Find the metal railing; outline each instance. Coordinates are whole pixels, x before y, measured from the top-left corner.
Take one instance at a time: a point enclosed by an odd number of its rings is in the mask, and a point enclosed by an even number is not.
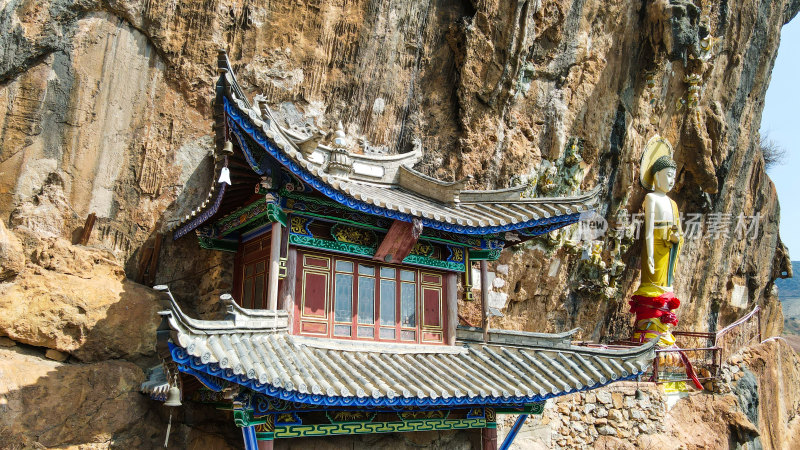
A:
[[[651,380],[657,383],[682,382],[693,381],[687,374],[684,357],[689,361],[698,380],[701,384],[714,379],[719,375],[719,367],[718,360],[719,348],[714,346],[708,347],[684,347],[678,348],[657,349],[652,370],[649,374]]]
[[[657,349],[651,370],[642,377],[657,383],[692,381],[686,373],[684,357],[690,362],[700,383],[715,380],[719,376],[721,367],[729,357],[748,345],[761,342],[760,307],[756,306],[751,312],[716,333],[688,331],[673,331],[676,348]],[[613,340],[606,344],[579,342],[574,344],[608,349],[625,348],[641,345],[628,339]]]
[[[713,333],[686,331],[676,331],[672,333],[676,339],[676,345],[680,349],[657,349],[650,378],[657,383],[692,381],[687,375],[681,354],[690,362],[698,379],[702,383],[716,379],[720,374],[720,370],[729,357],[748,345],[761,342],[760,321],[760,307],[756,306],[751,312],[717,332]]]
[[[716,333],[715,340],[715,346],[720,349],[718,362],[720,366],[725,363],[730,356],[753,343],[759,343],[762,341],[761,328],[761,309],[757,305],[751,312]]]

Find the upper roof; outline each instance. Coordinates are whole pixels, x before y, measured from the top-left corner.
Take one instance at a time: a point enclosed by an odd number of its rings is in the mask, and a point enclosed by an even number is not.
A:
[[[371,214],[409,222],[418,217],[426,227],[465,234],[485,234],[529,228],[558,223],[562,226],[579,221],[581,214],[589,211],[597,204],[601,186],[575,196],[555,198],[524,198],[525,186],[496,190],[465,190],[466,180],[444,182],[417,172],[412,167],[422,156],[421,144],[417,141],[412,152],[396,155],[361,154],[351,151],[354,147],[340,127],[326,136],[312,125],[302,128],[281,125],[263,99],[257,96],[252,106],[241,90],[223,51],[219,59],[220,80],[218,86],[216,112],[219,150],[226,135],[236,143],[253,171],[261,175],[265,173],[265,159],[269,158],[320,193],[345,206]],[[189,215],[181,224],[204,213],[202,208]],[[208,200],[204,208],[214,207]]]
[[[624,350],[611,350],[572,346],[570,340],[571,332],[556,335],[492,330],[488,344],[474,342],[475,330],[460,334],[458,346],[430,346],[322,339],[288,335],[288,317],[285,311],[244,310],[228,299],[228,318],[220,321],[195,320],[185,316],[173,300],[170,311],[162,311],[172,331],[170,348],[173,360],[188,372],[225,379],[264,394],[301,403],[329,406],[389,406],[498,405],[536,402],[573,392],[596,388],[614,381],[634,378],[649,368],[653,359],[655,340],[642,346]]]

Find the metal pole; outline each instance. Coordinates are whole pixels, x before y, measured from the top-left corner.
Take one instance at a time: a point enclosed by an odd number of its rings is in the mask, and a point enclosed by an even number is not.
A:
[[[243,437],[245,450],[258,450],[258,443],[254,426],[241,427]]]
[[[510,447],[514,440],[527,418],[529,414],[521,414],[519,416],[499,447],[499,450],[506,450]]]
[[[488,283],[488,266],[486,260],[480,260],[481,282],[481,301],[482,317],[483,339],[484,343],[488,341],[489,320],[488,319],[488,301],[487,297],[489,288]]]

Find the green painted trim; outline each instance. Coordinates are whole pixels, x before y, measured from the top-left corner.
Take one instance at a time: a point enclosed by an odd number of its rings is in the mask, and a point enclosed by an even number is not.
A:
[[[218,410],[222,410],[229,411],[234,410],[234,408],[231,403],[213,402],[209,403],[204,403],[213,407]]]
[[[355,244],[371,248],[377,248],[379,240],[377,235],[374,231],[359,227],[355,227],[343,224],[337,224],[339,223],[333,225],[330,231],[330,234],[336,242]],[[367,242],[362,242],[360,243],[355,240],[348,240],[351,236],[339,236],[340,231],[344,231],[345,233],[349,230],[356,234],[356,238],[364,236],[368,237]],[[373,244],[369,245],[371,241]]]
[[[327,220],[336,223],[342,223],[354,225],[359,227],[376,231],[387,232],[389,228],[385,228],[347,219],[299,210],[295,210],[288,208],[284,211],[294,215]],[[422,232],[421,239],[430,242],[460,246],[467,245],[462,242],[426,235]]]
[[[397,422],[381,422],[377,423],[351,422],[328,424],[306,425],[299,425],[280,427],[275,427],[274,438],[293,438],[300,437],[346,435],[405,432],[486,428],[496,428],[496,423],[488,422],[484,419],[421,419]]]
[[[256,439],[259,441],[270,441],[274,440],[274,432],[256,432]]]
[[[300,211],[286,208],[286,213],[299,217],[311,219],[323,219],[335,223],[342,223],[352,225],[369,230],[386,232],[390,230],[387,228],[378,227],[353,220],[345,219],[329,216],[322,214],[311,213],[306,211]],[[435,237],[423,235],[419,240],[426,242],[435,242],[439,244],[448,244],[463,247],[463,243]],[[463,272],[463,268],[459,269],[455,269]],[[427,257],[431,255],[423,255]],[[500,256],[498,253],[498,259]]]
[[[376,412],[364,412],[368,415],[362,420],[337,420],[330,415],[331,411],[326,411],[325,414],[328,420],[332,423],[367,423],[372,422],[377,414]],[[342,412],[347,414],[347,411]]]
[[[266,225],[270,225],[278,222],[274,216],[268,213],[255,217],[248,222],[238,229],[240,236],[251,232]],[[267,231],[272,228],[271,227],[263,229],[263,233]]]
[[[377,248],[355,244],[326,240],[308,236],[296,234],[290,234],[289,239],[290,244],[310,247],[322,250],[335,251],[358,256],[362,256],[373,257]],[[465,264],[439,260],[419,255],[409,255],[401,262],[406,263],[453,271],[464,272],[465,268]]]
[[[368,216],[369,213],[354,209],[345,207],[338,203],[330,200],[307,196],[291,192],[281,188],[277,193],[282,197],[302,202],[309,202],[329,207],[340,211],[356,213]],[[344,222],[379,231],[388,231],[388,228],[377,227],[377,226],[337,217],[319,214],[288,208],[285,211],[300,215],[311,216],[337,222]],[[440,237],[432,236],[426,234],[424,229],[421,238],[427,241],[459,246],[468,246],[470,245],[462,241],[452,240]],[[495,234],[490,234],[482,237],[485,239],[495,236]],[[477,241],[481,238],[475,238]],[[503,241],[498,238],[497,241]]]
[[[423,239],[427,241],[458,246],[463,246],[467,245],[465,243],[446,239],[427,235],[425,235],[423,229],[423,233],[419,239]]]
[[[355,209],[346,207],[337,202],[328,199],[304,195],[291,192],[282,187],[277,193],[282,197],[289,198],[300,201],[314,203],[320,205],[327,206],[336,209],[355,212],[357,213],[366,214],[362,211]]]
[[[402,411],[395,412],[401,420],[406,421],[421,420],[432,419],[443,420],[448,418],[451,411],[449,410],[445,410],[441,411]],[[426,414],[430,417],[414,417],[415,415],[420,414]],[[441,417],[436,417],[433,415],[437,413],[442,413]],[[470,418],[476,418],[474,417],[467,417]]]
[[[325,240],[309,236],[294,234],[290,234],[289,239],[290,244],[305,246],[325,250],[336,251],[355,255],[372,257],[375,254],[376,248],[356,244]]]
[[[412,249],[410,254],[422,256],[427,257],[431,257],[435,250],[434,246],[430,242],[423,240],[419,240]],[[423,252],[418,252],[418,250],[423,250],[426,246],[428,247],[427,251]]]
[[[206,237],[202,237],[198,236],[199,246],[204,249],[231,252],[236,252],[238,248],[238,243],[233,241],[217,239]]]
[[[297,210],[289,209],[287,207],[286,212],[299,217],[310,217],[324,219],[336,223],[343,223],[352,225],[371,230],[386,232],[389,229],[347,219],[320,214]]]
[[[502,249],[482,249],[478,250],[469,250],[469,256],[470,260],[474,260],[478,261],[480,260],[495,261],[501,256]]]
[[[243,228],[249,228],[254,224],[261,225],[268,222],[259,219],[267,218],[269,222],[278,222],[287,227],[287,217],[285,212],[277,205],[273,203],[266,203],[266,209],[244,222],[229,227],[230,222],[239,221],[241,217],[252,211],[253,209],[263,207],[266,200],[260,199],[250,204],[235,211],[217,222],[215,226],[221,236],[226,235]]]
[[[266,416],[262,416],[258,419],[255,419],[254,416],[253,411],[248,409],[233,409],[233,415],[235,424],[239,427],[246,427],[256,425],[260,425],[265,424],[267,420]]]
[[[540,415],[544,412],[545,402],[536,402],[538,403],[527,404],[520,408],[496,408],[495,411],[498,414],[529,414]]]
[[[464,272],[465,270],[465,264],[448,261],[443,261],[419,255],[409,255],[401,261],[405,263],[422,265],[437,268],[453,271]]]

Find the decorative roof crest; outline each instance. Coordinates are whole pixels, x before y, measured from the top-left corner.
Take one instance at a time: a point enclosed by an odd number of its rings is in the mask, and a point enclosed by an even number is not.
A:
[[[340,121],[334,134],[333,144],[330,151],[327,164],[325,168],[326,173],[336,177],[347,179],[353,171],[353,162],[348,150],[346,136]]]

